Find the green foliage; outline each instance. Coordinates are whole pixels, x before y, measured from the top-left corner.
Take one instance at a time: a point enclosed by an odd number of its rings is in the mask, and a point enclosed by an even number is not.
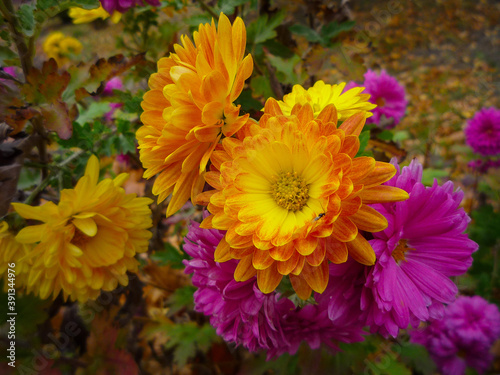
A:
[[[176,313],[180,310],[185,308],[190,309],[194,306],[193,294],[198,290],[192,285],[188,285],[181,288],[176,289],[174,293],[169,297],[168,304],[170,308],[169,311],[169,315],[172,315]]]
[[[176,248],[170,243],[166,242],[164,245],[164,250],[160,251],[156,251],[151,257],[152,260],[156,262],[161,266],[167,265],[175,269],[183,269],[184,267],[182,261],[189,258],[185,252]]]
[[[283,21],[285,16],[285,12],[279,12],[270,18],[267,14],[263,14],[255,21],[251,23],[247,26],[247,44],[256,45],[275,38],[277,34],[275,30]]]
[[[296,84],[302,84],[307,78],[307,73],[297,67],[302,63],[302,59],[298,55],[294,55],[292,58],[286,59],[276,56],[270,55],[266,55],[272,66],[276,68],[276,74],[278,79],[281,83],[293,85]]]
[[[329,23],[322,26],[319,32],[307,26],[300,24],[295,24],[290,27],[290,31],[295,34],[303,37],[307,40],[312,43],[318,43],[326,47],[332,47],[334,43],[332,39],[336,38],[339,34],[345,31],[348,31],[354,27],[355,23],[354,21],[349,21],[339,24],[336,22]]]
[[[33,36],[35,29],[35,20],[34,16],[35,6],[31,4],[22,4],[18,10],[17,15],[21,29],[20,31],[25,35],[29,37]]]
[[[432,186],[434,182],[435,179],[439,182],[444,178],[449,176],[449,171],[443,169],[425,168],[423,171],[422,179],[422,183],[427,186]]]
[[[174,349],[174,361],[180,366],[184,366],[189,358],[191,358],[196,355],[197,350],[207,351],[213,343],[219,340],[214,328],[208,324],[205,324],[200,327],[195,322],[186,322],[188,323],[168,324],[161,326],[168,337],[168,341],[165,346],[168,349]]]
[[[360,134],[359,139],[360,143],[360,147],[356,156],[356,157],[363,156],[371,156],[371,152],[365,151],[366,148],[370,139],[370,130],[365,130]]]

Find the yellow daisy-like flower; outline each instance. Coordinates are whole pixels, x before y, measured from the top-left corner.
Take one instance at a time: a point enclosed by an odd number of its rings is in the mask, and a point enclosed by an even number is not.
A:
[[[281,109],[284,115],[290,115],[294,105],[298,103],[303,105],[309,103],[313,109],[314,115],[318,115],[327,105],[334,104],[336,108],[338,119],[342,121],[360,111],[367,111],[367,117],[373,116],[370,110],[376,108],[376,105],[369,102],[370,94],[362,94],[364,87],[355,87],[342,94],[346,83],[334,85],[325,84],[322,80],[315,82],[314,86],[306,90],[301,85],[294,85],[291,93],[284,96],[283,101],[278,102]]]
[[[85,174],[78,182],[74,189],[66,189],[61,192],[61,198],[58,206],[51,202],[35,207],[19,203],[12,204],[19,215],[25,218],[41,221],[42,224],[24,227],[15,237],[18,242],[34,245],[28,257],[32,261],[27,282],[27,293],[32,291],[43,299],[51,295],[55,298],[62,289],[64,298],[84,302],[98,297],[101,290],[110,291],[117,287],[118,283],[126,286],[128,282],[127,271],[136,272],[138,263],[134,256],[147,250],[151,232],[147,229],[152,226],[151,212],[148,206],[153,201],[148,198],[138,197],[134,194],[126,194],[121,186],[129,176],[122,173],[114,179],[107,178],[98,183],[99,171],[99,161],[95,156],[91,156],[87,164]]]
[[[7,269],[10,264],[14,263],[15,267],[11,267],[15,270],[15,289],[19,289],[26,285],[27,277],[27,273],[30,267],[31,262],[22,260],[29,252],[32,247],[33,246],[20,243],[15,239],[15,235],[10,231],[7,223],[3,221],[0,224],[0,275],[3,275],[3,288],[5,292],[10,288],[7,276],[8,274]]]
[[[62,65],[70,61],[68,57],[80,54],[83,48],[82,44],[77,39],[67,36],[61,32],[53,32],[46,38],[43,44],[43,49],[46,54],[49,58],[54,58],[58,64],[58,65]]]
[[[121,18],[121,13],[115,11],[111,16],[101,5],[97,8],[88,10],[82,8],[76,7],[71,7],[68,14],[72,19],[74,24],[88,23],[100,18],[104,20],[110,17],[113,23],[118,23]]]
[[[313,290],[320,293],[325,290],[329,279],[328,262],[341,263],[347,260],[348,254],[362,264],[371,265],[376,261],[374,251],[359,231],[377,232],[387,228],[385,217],[366,204],[406,200],[409,194],[397,188],[381,185],[397,172],[392,164],[375,161],[372,157],[355,157],[360,145],[358,137],[365,123],[366,111],[347,118],[337,129],[337,112],[331,103],[316,117],[310,104],[295,104],[289,116],[283,115],[277,101],[269,98],[259,124],[246,127],[246,137],[242,140],[227,138],[222,141],[223,150],[217,150],[212,157],[213,167],[206,175],[206,181],[216,189],[199,195],[197,202],[207,204],[211,214],[202,223],[201,227],[228,230],[215,252],[215,261],[222,262],[232,259],[240,260],[233,276],[238,281],[244,281],[256,275],[259,289],[267,294],[276,288],[284,276],[289,275],[291,283],[299,297],[307,299]]]
[[[149,82],[150,91],[146,92],[141,105],[144,111],[140,118],[144,125],[137,132],[141,160],[145,169],[144,177],[149,178],[159,173],[152,188],[160,203],[172,194],[167,210],[167,216],[173,215],[189,198],[193,198],[202,191],[204,183],[203,175],[213,150],[223,135],[228,137],[236,133],[248,119],[248,115],[239,116],[240,107],[232,104],[242,91],[245,80],[252,74],[253,63],[251,55],[244,56],[246,41],[246,30],[241,18],[237,18],[232,26],[226,15],[221,13],[217,29],[214,23],[199,26],[199,30],[193,34],[194,45],[186,35],[181,37],[182,45],[174,45],[175,51],[169,57],[160,59],[158,63],[158,72],[151,76]]]

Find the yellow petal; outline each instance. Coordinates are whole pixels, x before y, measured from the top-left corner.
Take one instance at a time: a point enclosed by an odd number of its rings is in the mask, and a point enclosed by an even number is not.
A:
[[[217,262],[225,262],[231,259],[232,259],[230,253],[230,247],[226,240],[224,236],[219,243],[215,251],[214,256],[214,260]]]
[[[311,296],[312,290],[312,289],[304,279],[303,277],[291,274],[289,277],[293,288],[295,291],[298,297],[304,300],[306,300]]]
[[[252,255],[248,255],[248,256],[240,260],[234,272],[234,277],[235,281],[246,281],[256,275],[257,271],[252,265],[252,260],[253,256]]]
[[[376,186],[368,189],[364,189],[360,195],[363,200],[363,204],[378,203],[393,202],[406,200],[410,197],[407,192],[401,189],[395,187],[382,185],[384,186]]]
[[[366,205],[362,205],[357,212],[353,215],[349,217],[354,224],[361,230],[371,232],[378,232],[383,230],[387,228],[388,224],[387,220],[384,216],[374,209]]]
[[[317,267],[310,266],[308,263],[305,264],[303,269],[301,275],[310,287],[315,291],[319,293],[323,293],[328,283],[329,277],[329,270],[327,262],[323,262]]]
[[[268,250],[264,250],[256,249],[253,252],[253,256],[252,261],[253,267],[258,270],[262,270],[266,269],[274,263],[274,260],[270,255]]]
[[[34,243],[40,241],[42,236],[42,233],[47,230],[46,226],[44,225],[37,225],[33,226],[29,226],[24,228],[17,234],[15,238],[17,242],[29,244],[30,243]]]
[[[86,218],[84,219],[73,219],[72,223],[78,228],[81,232],[90,237],[94,237],[97,233],[97,226],[95,222],[92,218]]]

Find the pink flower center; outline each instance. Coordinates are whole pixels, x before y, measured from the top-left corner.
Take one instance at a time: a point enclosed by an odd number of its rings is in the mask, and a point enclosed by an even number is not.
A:
[[[394,259],[399,265],[401,261],[406,261],[405,254],[408,250],[415,250],[415,249],[408,246],[407,244],[407,240],[405,239],[401,239],[398,243],[398,244],[391,254]]]

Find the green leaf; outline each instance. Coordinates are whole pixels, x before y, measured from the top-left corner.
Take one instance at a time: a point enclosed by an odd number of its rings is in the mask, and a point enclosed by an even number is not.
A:
[[[176,289],[174,293],[170,296],[168,300],[169,308],[169,317],[176,313],[180,310],[184,308],[191,308],[194,304],[193,295],[197,288],[191,285]]]
[[[289,59],[285,59],[269,54],[267,57],[272,65],[277,69],[277,77],[281,83],[290,84],[292,85],[297,84],[302,84],[307,77],[306,73],[302,71],[300,73],[296,72],[296,68],[302,61],[300,57],[296,55]]]
[[[80,125],[84,125],[86,123],[92,123],[94,119],[101,118],[108,112],[112,109],[110,108],[109,103],[103,102],[92,102],[86,110],[83,111],[80,107],[80,115],[76,120]]]
[[[280,43],[276,40],[275,39],[271,39],[266,41],[261,45],[263,46],[273,55],[278,56],[284,58],[289,58],[293,57],[294,53],[292,50]]]
[[[197,349],[204,351],[206,351],[211,347],[212,343],[218,340],[218,336],[217,336],[214,328],[208,324],[206,324],[200,327],[194,321],[181,324],[170,324],[164,326],[166,333],[169,337],[169,341],[165,345],[167,349],[175,348],[174,355],[174,360],[180,367],[184,367],[188,359],[196,355]]]
[[[438,181],[444,177],[447,177],[449,174],[449,172],[445,170],[439,169],[427,168],[423,170],[422,183],[427,186],[431,186],[433,183],[436,178]]]
[[[359,137],[360,145],[360,147],[356,156],[356,157],[361,156],[363,156],[367,145],[370,138],[370,131],[368,130],[361,132],[361,133]]]
[[[274,97],[274,94],[270,84],[270,80],[268,77],[264,76],[257,76],[251,79],[250,86],[254,94],[258,96],[262,96],[264,98]],[[262,103],[258,109],[261,110],[263,107]]]
[[[22,4],[19,8],[17,14],[18,19],[22,30],[21,30],[24,35],[28,37],[33,36],[35,28],[35,20],[34,16],[35,6],[30,4]]]
[[[340,24],[336,22],[332,22],[323,26],[321,29],[320,33],[323,40],[329,44],[331,39],[339,35],[341,32],[348,31],[354,27],[356,21],[347,21]]]
[[[220,0],[217,2],[217,6],[215,10],[217,14],[221,12],[228,15],[232,14],[235,12],[235,8],[248,2],[248,0]]]
[[[255,21],[249,24],[247,28],[247,36],[248,42],[254,44],[254,45],[259,44],[271,39],[274,39],[277,35],[275,30],[283,21],[285,17],[285,12],[279,12],[270,19],[267,14],[262,15]]]
[[[235,104],[240,104],[243,112],[259,111],[263,108],[263,104],[252,96],[252,90],[248,89],[244,89],[240,95],[235,102]]]
[[[9,48],[5,46],[0,46],[0,65],[5,66],[9,66],[14,64],[11,63],[17,60],[18,60],[18,55]]]
[[[320,35],[314,30],[304,25],[300,24],[294,24],[296,25],[292,25],[289,29],[292,33],[305,37],[308,41],[314,43],[318,43],[322,41],[322,39]]]
[[[401,353],[402,361],[410,365],[410,367],[414,369],[423,374],[431,374],[435,373],[436,369],[434,362],[430,357],[428,352],[424,346],[407,343],[401,346]]]
[[[178,249],[169,243],[167,242],[164,246],[164,250],[155,252],[151,257],[152,260],[156,262],[161,266],[168,265],[172,268],[177,269],[182,269],[185,267],[182,263],[183,259],[188,259],[188,257],[183,251]]]
[[[377,133],[377,138],[378,138],[385,141],[392,141],[394,136],[392,131],[388,130],[385,130],[378,134]]]

